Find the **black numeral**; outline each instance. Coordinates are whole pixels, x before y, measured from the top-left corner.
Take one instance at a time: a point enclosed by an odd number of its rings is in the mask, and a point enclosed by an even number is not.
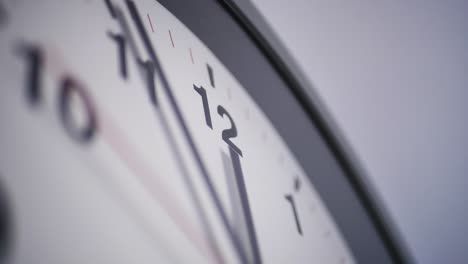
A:
[[[296,206],[294,198],[291,194],[287,194],[286,196],[285,194],[285,199],[290,203],[293,213],[297,229],[298,233],[303,236],[301,224],[300,223]]]
[[[208,101],[207,94],[206,90],[202,87],[198,87],[194,85],[193,86],[194,90],[201,96],[202,100],[206,124],[208,127],[212,129],[212,122],[209,105]]]
[[[228,113],[226,109],[221,106],[218,106],[217,110],[218,114],[222,117],[227,116],[230,121],[231,125],[231,127],[222,131],[222,139],[236,152],[241,156],[242,156],[242,152],[231,140],[231,138],[233,138],[237,137],[237,129],[233,120],[229,113]]]
[[[301,235],[303,235],[301,224],[299,218],[298,213],[293,195],[291,194],[286,194],[285,197],[286,199],[290,204],[291,205],[295,221],[298,233]],[[301,187],[301,182],[299,178],[297,176],[294,180],[294,187],[293,185],[294,190],[296,193],[299,192],[299,191]]]
[[[34,46],[24,46],[20,48],[20,53],[25,57],[27,64],[26,87],[26,91],[25,89],[27,99],[31,105],[38,105],[41,100],[41,79],[43,68],[43,55],[41,51],[38,47]]]
[[[90,99],[83,88],[75,81],[69,77],[65,77],[62,81],[60,85],[59,100],[59,111],[61,119],[65,129],[71,137],[80,142],[85,143],[89,142],[93,137],[97,129],[97,125],[95,113],[92,106]],[[86,124],[82,126],[78,126],[74,121],[71,114],[71,99],[75,93],[85,106],[87,120]]]
[[[97,122],[96,117],[90,97],[86,93],[86,92],[79,84],[70,77],[66,76],[59,84],[58,91],[58,108],[60,117],[63,125],[66,131],[71,137],[82,143],[90,142],[97,130]],[[45,56],[39,47],[32,45],[22,45],[19,50],[26,59],[28,63],[26,79],[26,98],[30,105],[38,105],[42,100],[43,89],[41,84],[41,80],[44,73],[44,66]],[[73,118],[71,111],[72,98],[76,95],[77,99],[81,101],[85,108],[86,120],[86,124],[82,125],[78,124]]]
[[[115,41],[117,45],[117,49],[119,60],[120,70],[120,74],[123,79],[126,80],[128,76],[127,64],[126,53],[126,41],[123,35],[119,34],[115,34],[111,32],[108,32],[109,37]]]

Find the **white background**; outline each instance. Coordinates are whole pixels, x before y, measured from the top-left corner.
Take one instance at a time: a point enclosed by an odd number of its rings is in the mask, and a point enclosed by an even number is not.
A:
[[[270,23],[312,82],[365,167],[410,247],[411,252],[419,263],[468,263],[468,196],[465,190],[468,186],[468,105],[468,1],[437,1],[433,0],[393,1],[380,2],[376,1],[252,0]]]

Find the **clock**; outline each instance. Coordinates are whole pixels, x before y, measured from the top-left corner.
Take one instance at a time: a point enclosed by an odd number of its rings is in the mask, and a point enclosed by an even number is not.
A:
[[[358,165],[305,79],[250,3],[245,1],[188,0],[37,0],[33,1],[4,1],[0,8],[1,126],[0,142],[1,226],[2,257],[9,263],[377,263],[400,263],[408,261],[401,242]]]

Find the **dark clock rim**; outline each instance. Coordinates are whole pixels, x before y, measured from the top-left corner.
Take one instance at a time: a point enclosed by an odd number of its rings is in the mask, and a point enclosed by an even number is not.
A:
[[[203,0],[195,1],[173,0],[157,0],[179,19],[202,40],[243,85],[269,118],[300,162],[313,182],[348,243],[358,263],[413,263],[402,238],[385,209],[354,154],[323,105],[313,91],[313,86],[307,80],[256,10],[247,0]],[[319,154],[323,157],[325,163],[335,167],[320,169],[321,175],[317,175],[316,170],[309,164],[314,162],[310,157]],[[305,137],[315,137],[302,142],[298,139]]]

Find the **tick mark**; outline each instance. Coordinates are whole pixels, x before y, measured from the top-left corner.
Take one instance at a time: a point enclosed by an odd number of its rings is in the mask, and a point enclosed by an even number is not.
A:
[[[193,49],[189,48],[189,51],[191,59],[192,64],[194,64],[194,60],[192,50]]]
[[[154,29],[152,24],[151,19],[148,13],[147,16],[152,32],[154,32]]]
[[[205,64],[207,65],[208,74],[209,74],[210,83],[213,88],[215,88],[214,76],[213,71],[213,70],[209,64]]]
[[[172,35],[170,30],[168,30],[170,38],[172,45],[173,48],[175,48],[174,42],[172,36]]]
[[[300,180],[297,176],[294,180],[294,188],[297,193],[300,189],[301,185],[301,184]]]

